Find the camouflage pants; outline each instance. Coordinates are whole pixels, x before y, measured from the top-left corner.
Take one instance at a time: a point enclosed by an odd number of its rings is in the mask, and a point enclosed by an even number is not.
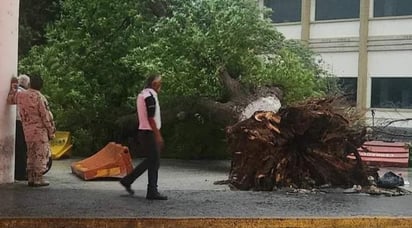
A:
[[[47,163],[49,159],[50,154],[50,150],[49,143],[47,142],[27,142],[27,170],[31,170],[35,173],[41,173],[41,174],[46,171],[47,167]]]

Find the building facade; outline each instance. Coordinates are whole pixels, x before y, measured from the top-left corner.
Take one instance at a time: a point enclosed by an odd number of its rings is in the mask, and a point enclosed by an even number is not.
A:
[[[282,32],[286,38],[300,40],[321,56],[324,68],[338,77],[348,93],[353,93],[358,108],[365,110],[371,125],[379,126],[387,124],[391,121],[397,120],[391,126],[405,127],[412,128],[412,121],[406,121],[412,118],[412,0],[259,0],[260,5],[272,8],[273,12],[271,17],[278,31]]]

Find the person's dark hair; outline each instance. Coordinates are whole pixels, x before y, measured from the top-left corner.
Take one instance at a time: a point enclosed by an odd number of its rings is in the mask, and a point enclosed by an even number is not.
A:
[[[37,90],[41,90],[43,86],[43,80],[40,76],[36,75],[30,75],[30,88]]]
[[[157,80],[161,78],[161,75],[159,74],[150,74],[146,80],[145,87],[146,88],[151,88],[152,86],[153,81]]]

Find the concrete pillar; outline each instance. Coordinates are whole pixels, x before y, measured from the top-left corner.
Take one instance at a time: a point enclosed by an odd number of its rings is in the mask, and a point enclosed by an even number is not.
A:
[[[308,46],[309,44],[310,36],[310,32],[311,12],[311,0],[300,0],[302,1],[301,20],[301,39],[302,43]]]
[[[0,184],[11,183],[14,181],[14,152],[15,130],[15,105],[8,105],[6,101],[9,90],[11,78],[17,75],[18,49],[18,30],[19,8],[19,0],[1,0],[0,3]]]
[[[359,45],[358,68],[358,78],[357,83],[358,81],[357,92],[357,108],[363,110],[367,110],[368,78],[368,47],[369,25],[370,1],[371,0],[360,0],[360,20],[359,41]]]

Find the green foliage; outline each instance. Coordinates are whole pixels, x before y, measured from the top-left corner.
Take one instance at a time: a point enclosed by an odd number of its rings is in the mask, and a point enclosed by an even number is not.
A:
[[[49,23],[51,23],[58,18],[60,6],[58,0],[20,0],[19,25],[19,48],[18,52],[20,57],[22,57],[28,53],[32,46],[44,44],[46,40],[44,36],[45,34],[45,29]]]
[[[133,0],[122,4],[107,0],[91,1],[84,1],[65,0],[62,5],[62,14],[60,20],[50,27],[47,34],[48,44],[40,47],[36,47],[31,50],[30,56],[20,62],[20,72],[36,73],[42,75],[46,81],[44,93],[50,96],[51,107],[57,123],[58,128],[71,131],[76,139],[77,150],[84,154],[94,151],[106,143],[112,136],[114,120],[119,116],[134,109],[134,102],[129,98],[134,96],[138,82],[144,78],[135,72],[131,72],[127,67],[120,63],[120,59],[126,54],[130,46],[129,39],[134,33],[129,17],[135,13]]]
[[[128,56],[124,59],[124,63],[136,69],[156,70],[162,72],[167,76],[165,89],[167,93],[188,96],[213,96],[218,97],[222,95],[222,89],[217,76],[217,70],[222,66],[226,66],[234,78],[250,75],[254,65],[258,64],[257,55],[263,53],[270,53],[275,51],[284,38],[281,34],[275,31],[272,25],[267,21],[261,19],[261,13],[255,1],[245,0],[236,1],[210,0],[193,0],[184,4],[178,1],[172,7],[173,17],[160,18],[157,22],[148,32],[153,41],[146,46],[134,48]]]
[[[185,159],[192,159],[196,160],[201,159],[225,159],[229,158],[229,154],[226,148],[227,145],[225,140],[224,129],[220,125],[208,120],[201,120],[193,118],[193,119],[175,123],[172,125],[167,125],[163,127],[163,132],[166,137],[166,146],[165,151],[161,157]]]
[[[330,79],[331,75],[327,72],[321,69],[316,60],[316,55],[301,44],[295,41],[285,41],[279,51],[274,54],[261,56],[261,64],[256,74],[247,79],[249,84],[266,85],[278,85],[285,93],[285,99],[286,103],[298,101],[314,96],[321,96],[325,94],[333,83]]]
[[[225,94],[217,75],[218,69],[225,65],[231,76],[248,85],[277,84],[283,88],[288,101],[296,101],[310,96],[322,94],[325,90],[324,73],[316,63],[313,53],[301,45],[285,40],[264,15],[254,0],[194,0],[188,1],[170,0],[167,9],[153,7],[153,2],[160,1],[143,0],[139,1],[125,0],[114,1],[110,0],[66,0],[61,2],[60,19],[47,29],[47,44],[33,48],[28,57],[20,62],[20,72],[35,73],[42,75],[46,82],[44,91],[50,98],[51,107],[56,119],[58,128],[72,131],[79,154],[87,154],[101,147],[111,139],[115,127],[114,122],[120,116],[135,110],[134,98],[143,84],[146,73],[155,71],[162,73],[164,80],[163,91],[161,97],[163,104],[173,102],[174,97],[205,96],[221,99]],[[202,128],[206,132],[215,132],[209,136],[216,136],[218,141],[223,137],[207,125],[196,126],[190,123],[176,125],[169,135],[179,150],[198,150],[185,143],[196,142],[195,137],[205,138],[206,134],[194,134],[186,129]],[[159,9],[163,12],[173,12],[166,17],[157,17]],[[200,148],[195,154],[202,154],[213,149]]]

